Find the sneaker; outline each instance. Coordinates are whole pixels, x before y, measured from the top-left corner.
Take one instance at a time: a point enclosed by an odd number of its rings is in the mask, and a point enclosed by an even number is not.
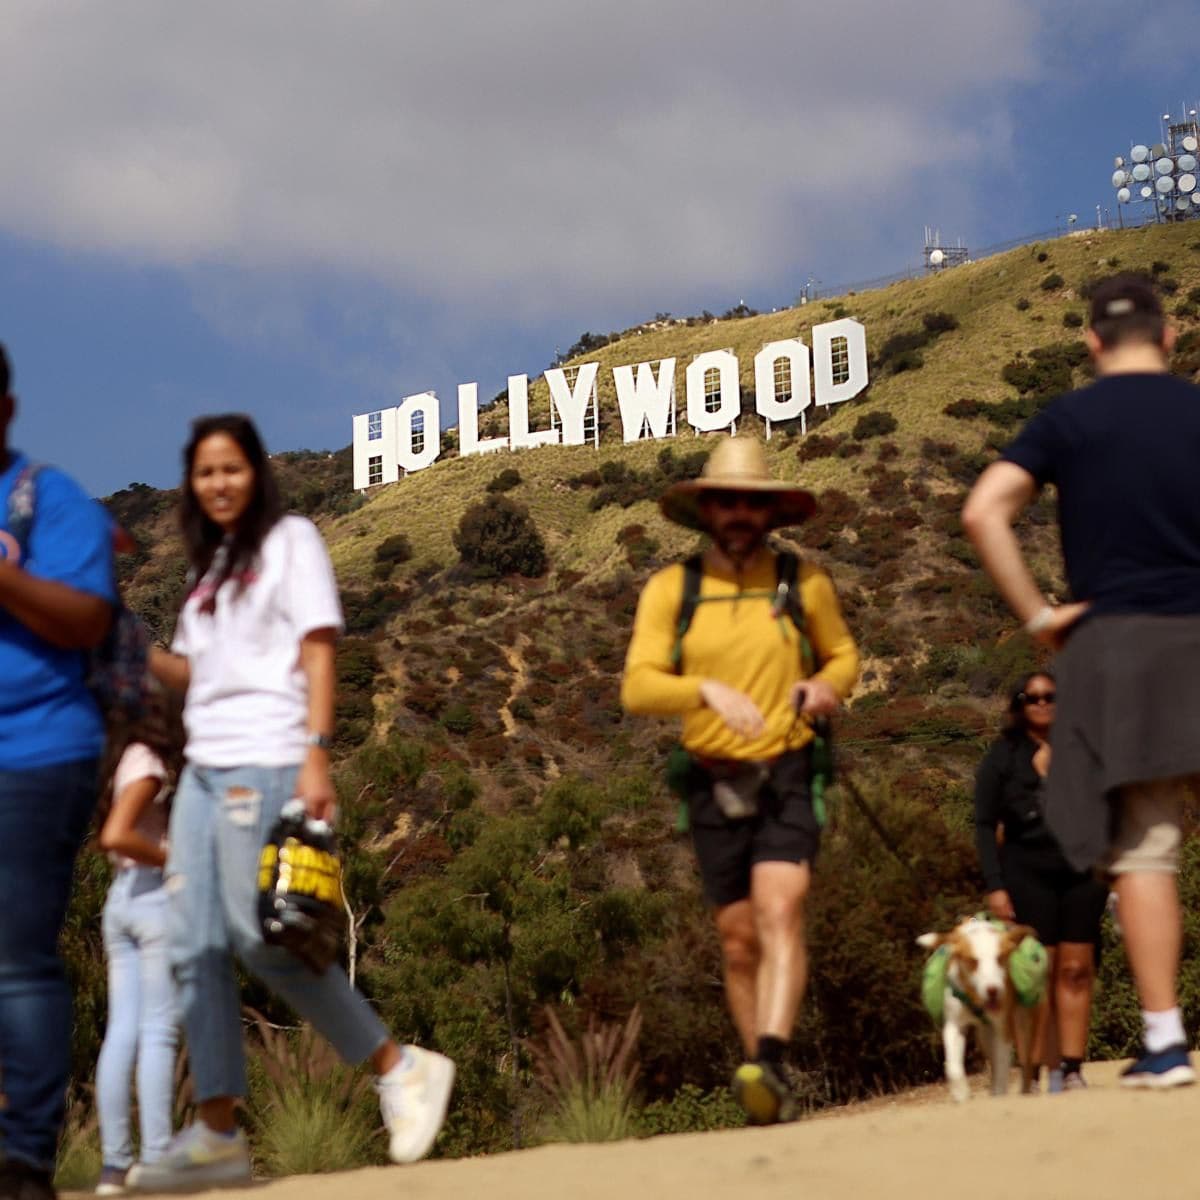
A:
[[[1063,1081],[1062,1088],[1063,1092],[1077,1090],[1087,1090],[1087,1085],[1080,1070],[1070,1070],[1063,1072]]]
[[[414,1046],[405,1046],[403,1060],[375,1082],[384,1124],[390,1135],[389,1156],[395,1163],[412,1163],[424,1158],[429,1152],[444,1121],[455,1077],[455,1064],[446,1056]]]
[[[127,1169],[106,1165],[101,1170],[99,1181],[95,1189],[95,1196],[110,1196],[123,1195],[126,1191],[126,1181]]]
[[[1193,1084],[1196,1079],[1186,1044],[1180,1043],[1155,1053],[1146,1053],[1122,1072],[1120,1078],[1120,1086],[1162,1089]]]
[[[735,1072],[731,1085],[736,1100],[746,1112],[751,1125],[768,1125],[793,1119],[794,1103],[790,1090],[775,1068],[767,1062],[744,1062]]]
[[[8,1159],[0,1163],[0,1200],[57,1200],[57,1194],[53,1185],[51,1173],[47,1170],[38,1168],[19,1160]]]
[[[199,1119],[174,1137],[163,1156],[154,1163],[139,1163],[130,1168],[125,1181],[128,1190],[142,1192],[191,1192],[226,1186],[248,1185],[252,1177],[248,1146],[244,1133],[239,1129],[231,1137],[212,1131]]]

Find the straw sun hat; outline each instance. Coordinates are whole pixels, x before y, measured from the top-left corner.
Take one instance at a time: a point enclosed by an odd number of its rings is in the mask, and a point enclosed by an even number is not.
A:
[[[661,497],[660,508],[669,520],[693,529],[707,530],[699,506],[704,493],[720,491],[771,493],[776,499],[771,528],[800,524],[816,510],[816,501],[812,494],[797,485],[772,479],[768,470],[764,448],[760,442],[750,437],[725,437],[710,454],[699,478],[675,483]]]

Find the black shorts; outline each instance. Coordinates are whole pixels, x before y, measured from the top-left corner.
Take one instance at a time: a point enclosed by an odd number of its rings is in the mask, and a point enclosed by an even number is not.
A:
[[[1031,925],[1044,945],[1053,946],[1063,943],[1099,944],[1101,922],[1108,895],[1108,886],[1089,872],[1076,872],[1065,863],[1054,867],[1021,854],[1019,847],[1006,847],[1002,850],[1001,861],[1005,883],[1018,923]]]
[[[749,897],[752,866],[757,863],[775,861],[795,863],[814,862],[819,847],[820,831],[812,805],[809,786],[810,754],[808,748],[783,754],[772,766],[768,779],[759,793],[757,814],[743,819],[727,819],[713,797],[711,775],[694,762],[688,773],[687,798],[691,827],[705,898],[718,908]]]

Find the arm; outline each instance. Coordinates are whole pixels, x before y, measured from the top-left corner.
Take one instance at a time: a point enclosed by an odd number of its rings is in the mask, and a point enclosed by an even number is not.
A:
[[[301,668],[307,680],[308,702],[308,727],[310,732],[331,736],[334,722],[336,631],[330,627],[311,631],[301,639],[299,655]],[[336,811],[336,795],[330,779],[329,751],[310,745],[297,781],[297,794],[305,799],[309,816],[332,822]]]
[[[748,696],[721,681],[675,671],[671,658],[675,643],[683,586],[682,568],[658,573],[649,580],[640,598],[622,680],[621,703],[628,712],[643,715],[668,716],[682,715],[703,707],[710,707],[732,731],[746,737],[759,737],[765,725],[761,712]]]
[[[859,672],[859,655],[857,647],[845,621],[830,577],[823,571],[813,570],[802,579],[801,593],[810,639],[816,656],[822,665],[812,677],[796,685],[793,696],[793,706],[798,704],[800,713],[812,716],[832,715],[852,689]]]
[[[160,867],[166,864],[166,854],[162,847],[148,840],[134,827],[147,805],[153,802],[162,785],[161,779],[153,776],[144,776],[127,785],[115,799],[99,835],[99,844],[103,850],[123,855],[138,862]]]
[[[187,657],[154,646],[150,648],[149,661],[149,671],[165,687],[176,692],[186,692],[190,681],[190,664]]]
[[[1001,919],[1010,920],[1014,918],[1011,900],[1006,890],[999,857],[997,834],[1003,789],[1003,776],[996,747],[993,747],[984,758],[977,773],[974,796],[974,823],[976,848],[984,878],[986,898],[989,910]]]
[[[1018,619],[1026,625],[1038,617],[1035,637],[1049,644],[1059,644],[1068,630],[1087,609],[1086,602],[1049,607],[1025,562],[1012,525],[1020,513],[1035,496],[1037,488],[1034,476],[1014,462],[1000,461],[990,465],[981,475],[965,502],[962,515],[964,528],[979,555],[983,566]]]
[[[60,582],[31,575],[7,560],[0,560],[0,605],[36,635],[59,649],[72,650],[92,649],[102,641],[112,620],[112,607],[105,599]]]

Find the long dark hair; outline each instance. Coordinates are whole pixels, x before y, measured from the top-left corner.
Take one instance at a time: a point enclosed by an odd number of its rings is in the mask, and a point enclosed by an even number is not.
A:
[[[207,437],[224,433],[237,443],[253,469],[254,485],[250,501],[228,542],[219,566],[210,597],[201,608],[206,612],[214,612],[216,593],[229,578],[239,576],[252,565],[266,536],[283,514],[282,503],[269,459],[257,430],[250,418],[242,414],[224,414],[197,418],[192,425],[190,438],[184,450],[184,472],[180,510],[180,524],[190,571],[189,592],[195,589],[211,568],[226,538],[225,531],[204,513],[192,487],[191,478],[198,447]]]
[[[1024,736],[1027,731],[1027,723],[1025,715],[1025,702],[1026,690],[1034,678],[1043,678],[1055,683],[1054,675],[1047,669],[1040,669],[1029,672],[1012,691],[1007,709],[1004,735],[1015,740]]]
[[[125,751],[132,745],[141,743],[151,749],[162,761],[166,771],[165,786],[173,790],[183,766],[185,739],[180,700],[159,686],[153,685],[148,688],[142,715],[133,721],[110,723],[100,777],[102,786],[96,814],[102,825],[114,801],[113,786],[116,769]]]

